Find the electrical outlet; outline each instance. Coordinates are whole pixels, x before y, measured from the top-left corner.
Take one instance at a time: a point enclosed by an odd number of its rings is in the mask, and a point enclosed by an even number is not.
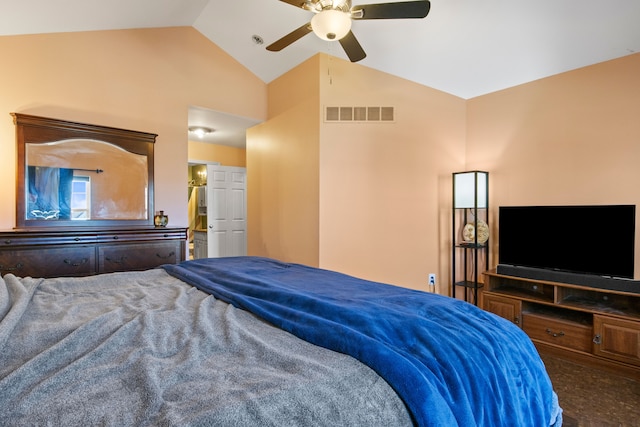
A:
[[[429,274],[428,282],[429,286],[435,286],[436,284],[436,274],[432,273]]]

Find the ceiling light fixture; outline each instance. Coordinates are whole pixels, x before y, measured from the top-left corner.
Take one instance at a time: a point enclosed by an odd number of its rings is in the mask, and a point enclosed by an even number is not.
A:
[[[192,126],[188,128],[189,132],[194,133],[197,137],[202,138],[207,134],[212,133],[214,130],[210,128],[202,126]]]
[[[337,10],[331,9],[327,9],[316,14],[311,21],[311,26],[314,33],[323,40],[332,41],[340,40],[350,32],[352,21],[349,13],[347,13]]]

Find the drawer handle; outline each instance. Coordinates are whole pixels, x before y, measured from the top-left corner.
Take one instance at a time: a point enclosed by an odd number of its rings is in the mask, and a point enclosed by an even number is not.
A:
[[[12,243],[12,240],[11,239],[7,239],[3,242],[6,244],[7,244],[7,245]]]
[[[156,256],[162,259],[167,259],[173,257],[175,254],[175,252],[173,251],[166,256],[162,256],[161,254],[157,253],[156,252]]]
[[[74,267],[78,267],[79,266],[87,263],[88,262],[88,258],[84,258],[79,261],[80,262],[75,262],[69,259],[64,259],[64,263],[70,265]]]
[[[114,236],[113,237],[114,240],[118,240],[119,238],[120,237],[116,235]]]
[[[14,266],[16,267],[5,267],[4,265],[0,265],[0,271],[14,271],[22,269],[23,265],[24,264],[18,263]]]
[[[565,335],[566,334],[562,331],[556,332],[552,332],[548,327],[545,332],[553,337],[561,337]]]
[[[123,256],[118,259],[116,259],[108,257],[104,258],[108,261],[111,262],[118,264],[124,264],[124,263],[127,258],[126,256]]]
[[[602,342],[601,336],[600,334],[596,334],[593,340],[593,343],[597,345],[600,345]]]

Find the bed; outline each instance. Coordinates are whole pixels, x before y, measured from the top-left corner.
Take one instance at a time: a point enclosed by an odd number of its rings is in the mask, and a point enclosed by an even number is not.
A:
[[[562,412],[542,361],[527,336],[511,323],[464,302],[442,296],[363,280],[329,271],[257,256],[194,260],[141,272],[121,272],[78,278],[21,278],[7,273],[0,282],[0,425],[271,426],[561,426]]]

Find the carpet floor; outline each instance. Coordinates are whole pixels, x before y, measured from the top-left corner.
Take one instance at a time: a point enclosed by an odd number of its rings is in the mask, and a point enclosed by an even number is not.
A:
[[[563,410],[563,427],[640,427],[640,382],[604,371],[587,367],[554,357],[542,354],[542,357]]]

